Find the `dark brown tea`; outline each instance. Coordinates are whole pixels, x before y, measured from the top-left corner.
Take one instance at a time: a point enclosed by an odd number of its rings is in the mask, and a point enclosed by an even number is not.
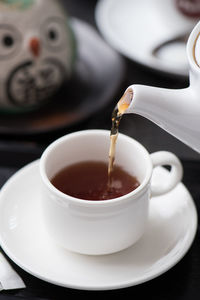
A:
[[[107,163],[102,162],[90,161],[82,162],[71,165],[63,169],[54,176],[51,181],[52,183],[57,189],[66,194],[72,196],[76,198],[88,200],[106,200],[119,197],[124,195],[132,191],[138,187],[139,183],[136,177],[130,175],[120,167],[116,165],[113,168],[112,175],[112,179],[108,188],[108,167]]]

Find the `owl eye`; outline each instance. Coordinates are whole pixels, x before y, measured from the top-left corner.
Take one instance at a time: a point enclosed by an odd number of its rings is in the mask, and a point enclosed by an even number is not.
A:
[[[0,28],[0,59],[3,58],[13,56],[11,55],[15,54],[19,47],[20,43],[20,35],[16,29],[6,25],[5,26],[1,25]]]
[[[13,46],[14,44],[14,38],[10,35],[5,35],[3,38],[2,42],[4,46],[9,48]]]
[[[48,38],[52,41],[56,41],[58,38],[58,34],[56,30],[54,29],[50,29],[48,33]]]
[[[49,19],[43,24],[42,29],[44,42],[46,46],[49,49],[62,49],[66,41],[66,24],[60,19],[56,18],[53,18]]]

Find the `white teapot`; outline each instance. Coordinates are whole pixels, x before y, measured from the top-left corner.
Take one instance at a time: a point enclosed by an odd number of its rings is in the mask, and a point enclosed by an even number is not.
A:
[[[134,113],[145,117],[152,121],[165,130],[198,152],[200,152],[200,21],[190,34],[187,44],[187,54],[190,70],[190,86],[182,89],[168,89],[139,85],[132,85],[127,88],[124,95],[118,103],[118,109],[126,113]]]

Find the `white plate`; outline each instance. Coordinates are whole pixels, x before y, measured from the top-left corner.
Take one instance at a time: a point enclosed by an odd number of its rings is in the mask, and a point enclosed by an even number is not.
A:
[[[185,43],[175,43],[165,47],[159,52],[159,57],[152,56],[152,50],[159,45],[168,40],[191,31],[197,21],[196,19],[187,18],[173,7],[173,0],[139,0],[102,0],[98,2],[95,15],[98,28],[106,40],[116,49],[129,58],[151,68],[161,71],[180,76],[188,76],[188,65],[186,53]]]
[[[14,262],[29,273],[48,282],[61,286],[79,289],[94,290],[99,290],[114,289],[131,286],[147,281],[162,274],[177,263],[185,254],[190,247],[196,233],[197,221],[197,213],[192,199],[189,193],[182,183],[181,183],[171,192],[164,196],[151,199],[150,206],[150,212],[148,228],[141,240],[131,247],[125,250],[112,255],[98,256],[89,256],[72,253],[54,244],[47,234],[43,221],[41,209],[39,163],[36,161],[23,168],[10,178],[0,193],[0,243],[3,249]],[[166,170],[161,168],[157,170],[157,176],[168,174]]]

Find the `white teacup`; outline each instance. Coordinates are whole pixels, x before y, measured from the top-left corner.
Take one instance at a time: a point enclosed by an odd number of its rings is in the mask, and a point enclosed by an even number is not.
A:
[[[40,172],[42,180],[42,199],[44,218],[46,223],[46,227],[50,235],[56,242],[69,250],[84,254],[97,255],[113,253],[119,251],[128,247],[135,243],[143,234],[145,230],[148,218],[149,199],[153,196],[160,195],[168,192],[174,188],[180,181],[182,177],[182,166],[179,160],[174,154],[164,151],[149,154],[145,148],[139,143],[130,137],[120,134],[117,141],[115,164],[122,166],[130,174],[136,176],[141,185],[133,191],[125,195],[115,199],[95,201],[78,199],[65,194],[56,189],[51,182],[52,177],[63,168],[74,163],[91,160],[108,162],[109,145],[110,145],[109,131],[101,130],[87,130],[70,134],[60,138],[47,147],[42,156],[40,162]],[[152,174],[154,167],[159,165],[170,165],[171,169],[168,183],[164,179],[162,184],[153,185],[151,181]]]

